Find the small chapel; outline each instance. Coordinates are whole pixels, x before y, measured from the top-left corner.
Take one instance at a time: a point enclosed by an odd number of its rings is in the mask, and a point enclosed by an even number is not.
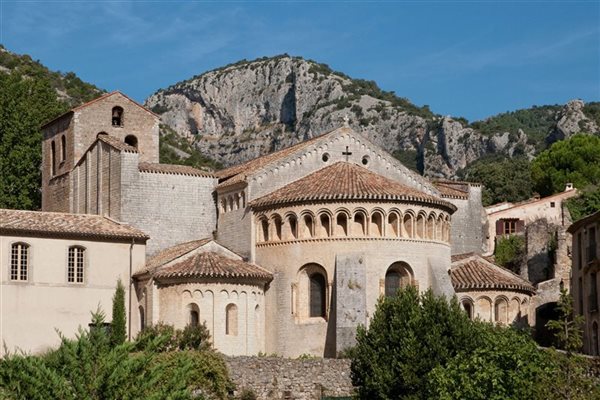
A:
[[[162,322],[179,327],[204,323],[210,331],[214,348],[228,355],[253,355],[264,353],[295,357],[306,354],[331,358],[353,344],[357,325],[367,325],[380,297],[393,295],[399,288],[410,285],[448,297],[457,295],[469,317],[504,323],[532,324],[531,303],[536,291],[529,282],[483,258],[487,217],[481,203],[481,185],[454,181],[431,181],[406,167],[386,151],[352,129],[348,121],[297,144],[214,173],[186,166],[159,164],[159,116],[119,92],[111,92],[66,113],[42,126],[42,212],[1,210],[2,285],[8,288],[10,298],[3,296],[2,310],[11,308],[11,321],[4,322],[3,339],[9,346],[38,351],[56,342],[47,338],[56,327],[68,334],[89,322],[89,314],[99,302],[107,312],[117,279],[125,283],[128,299],[128,332],[131,338],[146,326]],[[38,307],[41,293],[52,298],[43,318],[33,321],[27,314]],[[18,332],[34,327],[33,332],[21,337]]]

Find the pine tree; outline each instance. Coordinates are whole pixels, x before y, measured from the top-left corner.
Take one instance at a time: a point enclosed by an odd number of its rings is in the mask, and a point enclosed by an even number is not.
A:
[[[124,343],[126,338],[126,322],[125,299],[125,291],[120,279],[117,281],[117,287],[113,298],[112,317],[112,322],[110,340],[112,346],[115,346]]]

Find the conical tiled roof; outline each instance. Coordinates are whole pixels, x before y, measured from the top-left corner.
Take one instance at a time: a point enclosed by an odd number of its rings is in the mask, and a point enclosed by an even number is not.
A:
[[[470,253],[452,257],[452,266],[450,270],[450,274],[453,287],[457,290],[484,289],[504,289],[517,290],[535,293],[535,289],[530,282],[524,279],[508,270],[497,265],[474,253]]]
[[[267,195],[252,201],[249,205],[256,207],[286,203],[319,200],[400,200],[432,203],[443,206],[453,211],[457,208],[450,203],[375,173],[361,166],[347,162],[337,162],[283,187]]]
[[[205,252],[199,252],[171,265],[158,269],[154,275],[155,279],[166,278],[181,278],[185,277],[204,278],[251,278],[269,282],[272,278],[272,274],[266,270],[255,265],[226,257],[216,252],[207,251]]]

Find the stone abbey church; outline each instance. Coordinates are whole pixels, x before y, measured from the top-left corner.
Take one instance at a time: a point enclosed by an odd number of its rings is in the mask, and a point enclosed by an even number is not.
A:
[[[262,352],[294,357],[304,354],[333,356],[353,343],[356,327],[369,321],[379,298],[409,284],[447,297],[457,294],[468,315],[502,323],[531,323],[531,302],[536,290],[527,281],[481,257],[485,217],[481,202],[481,187],[476,184],[448,181],[431,182],[405,167],[391,155],[342,123],[338,128],[295,145],[213,174],[186,166],[159,164],[159,117],[117,91],[76,108],[43,126],[42,212],[0,210],[0,238],[2,269],[2,339],[8,346],[37,352],[58,342],[52,338],[55,327],[68,336],[89,322],[89,312],[100,304],[110,319],[111,299],[118,277],[126,283],[129,333],[132,338],[142,327],[162,322],[181,328],[188,324],[205,323],[211,333],[214,347],[229,355],[250,355]]]

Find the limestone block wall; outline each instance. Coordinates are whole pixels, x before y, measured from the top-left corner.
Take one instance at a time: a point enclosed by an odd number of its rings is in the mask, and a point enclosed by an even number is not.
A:
[[[217,239],[219,243],[247,259],[251,258],[253,238],[252,232],[251,211],[247,204],[246,197],[246,189],[245,184],[240,187],[229,188],[225,191],[218,191],[216,200],[218,216],[217,221]]]
[[[313,229],[316,234],[312,237],[306,237],[300,232],[298,238],[287,238],[288,230],[284,223],[281,227],[282,240],[278,240],[278,228],[267,228],[273,240],[264,241],[263,223],[257,223],[256,263],[272,272],[275,278],[267,292],[267,340],[266,347],[267,353],[274,353],[295,358],[304,353],[330,357],[335,356],[337,349],[336,341],[335,310],[330,307],[336,301],[332,297],[337,257],[350,256],[360,253],[364,255],[366,285],[363,289],[366,294],[366,319],[374,312],[377,300],[384,292],[384,284],[386,273],[392,264],[400,262],[408,264],[412,274],[411,281],[423,291],[431,285],[433,273],[446,276],[450,265],[450,247],[443,236],[419,237],[402,236],[402,230],[397,234],[386,224],[381,231],[371,218],[366,218],[367,230],[362,234],[356,234],[356,224],[348,226],[351,235],[339,235],[335,227],[331,235],[318,235],[324,228],[317,223]],[[353,216],[355,209],[365,210],[365,215],[372,216],[372,211],[380,212],[386,217],[381,220],[386,221],[392,208],[404,215],[411,215],[409,209],[414,209],[415,205],[405,204],[332,203],[289,206],[284,209],[272,210],[271,219],[292,214],[302,216],[310,212],[315,218],[327,210],[333,215],[342,210]],[[322,269],[327,282],[327,299],[328,309],[326,318],[307,317],[308,297],[303,270],[309,266]],[[435,209],[420,205],[416,212],[431,213]],[[261,214],[255,218],[260,221],[268,216]],[[296,229],[302,230],[302,221]],[[447,260],[445,265],[439,260]],[[438,208],[434,211],[443,214]]]
[[[231,378],[237,387],[235,395],[239,395],[244,389],[251,390],[256,394],[258,400],[284,399],[307,400],[320,400],[324,397],[351,397],[354,393],[350,375],[350,359],[316,359],[300,360],[275,357],[226,357],[225,359]]]
[[[121,220],[147,233],[151,238],[147,244],[147,251],[148,255],[179,243],[213,236],[213,232],[216,228],[216,209],[212,194],[217,181],[213,178],[173,174],[139,171],[135,154],[123,156],[121,172]]]
[[[43,138],[42,145],[42,162],[41,166],[42,178],[42,211],[55,211],[68,212],[69,206],[69,183],[65,175],[68,175],[74,164],[73,128],[71,122],[72,118],[72,114],[67,114],[50,125],[43,128],[42,131]],[[51,151],[54,146],[54,153]],[[66,148],[63,150],[63,144]]]
[[[85,107],[76,110],[73,115],[74,157],[76,162],[94,141],[98,133],[103,132],[124,141],[126,136],[132,135],[136,137],[140,154],[140,161],[157,163],[159,159],[159,117],[119,93],[115,93],[90,103]],[[114,107],[121,107],[123,111],[122,126],[112,126],[112,111]]]
[[[210,331],[214,348],[227,355],[255,355],[264,351],[265,311],[264,291],[261,285],[255,285],[244,283],[225,283],[217,281],[193,282],[184,282],[157,286],[157,295],[154,299],[158,304],[159,320],[181,329],[191,322],[191,311],[198,312],[200,323],[204,322]],[[142,298],[140,302],[148,307],[147,302]]]
[[[505,325],[530,326],[535,326],[535,298],[528,293],[508,290],[488,289],[490,290],[479,290],[461,291],[456,294],[463,307],[469,314],[472,319],[480,319],[483,321],[493,322]]]
[[[104,215],[120,220],[121,183],[121,165],[122,153],[102,141],[97,141],[81,159],[70,174],[71,185],[70,212],[75,213],[84,213]],[[130,157],[136,158],[137,154],[130,153]]]
[[[4,322],[0,331],[0,342],[6,344],[9,351],[14,351],[18,348],[29,352],[38,353],[59,345],[60,341],[56,328],[66,337],[73,338],[80,327],[87,328],[90,321],[90,312],[96,310],[99,304],[105,313],[107,322],[111,321],[112,301],[118,278],[123,282],[128,297],[130,243],[70,239],[12,236],[0,235],[0,276],[1,280],[0,301],[0,311]],[[11,246],[16,242],[29,244],[28,281],[10,281],[10,268]],[[68,248],[75,245],[85,248],[84,283],[71,283],[67,281]],[[134,244],[132,251],[133,270],[145,264],[145,249],[143,244]],[[132,312],[132,335],[137,334],[139,325],[137,313]],[[133,310],[138,306],[134,296],[133,301]]]
[[[451,234],[452,254],[460,254],[472,252],[480,254],[485,251],[485,237],[486,231],[482,228],[486,223],[486,217],[485,210],[482,205],[481,190],[481,185],[469,184],[469,195],[468,199],[448,198],[443,199],[455,205],[457,209],[452,216]]]

